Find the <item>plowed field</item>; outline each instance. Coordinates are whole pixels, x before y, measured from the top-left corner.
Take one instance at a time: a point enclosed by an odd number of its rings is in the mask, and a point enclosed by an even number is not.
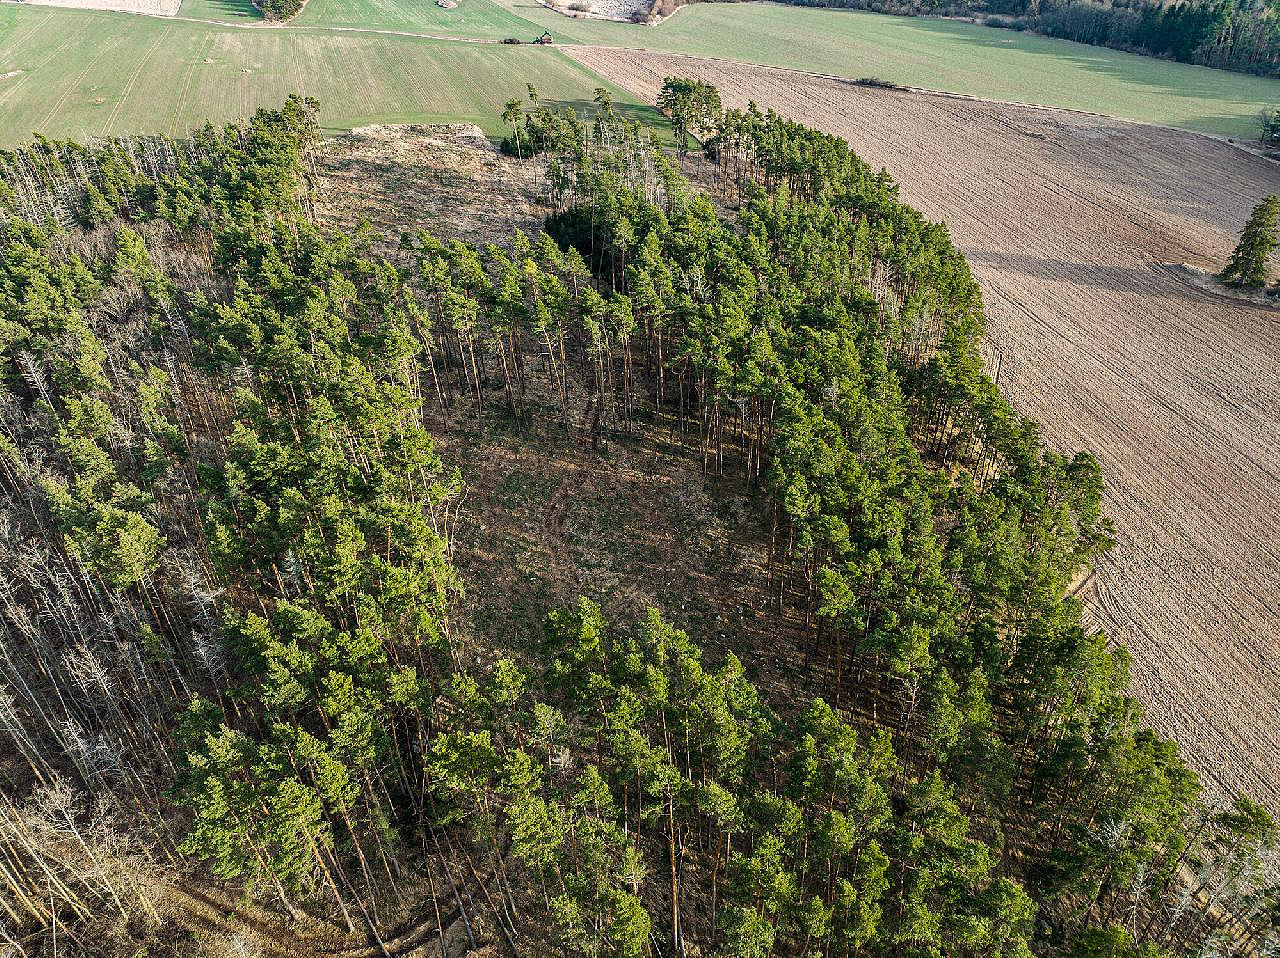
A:
[[[1167,263],[1219,269],[1251,207],[1266,193],[1280,190],[1280,166],[1207,137],[1080,114],[866,87],[768,68],[603,48],[572,49],[583,64],[652,102],[666,75],[698,76],[718,85],[728,106],[744,106],[747,100],[847,138],[860,154],[898,179],[904,200],[948,224],[984,289],[989,318],[988,364],[1019,409],[1042,421],[1048,441],[1067,449],[1087,448],[1099,455],[1107,480],[1106,506],[1119,531],[1119,543],[1095,575],[1093,613],[1110,635],[1133,651],[1133,681],[1156,729],[1176,739],[1204,778],[1227,789],[1243,789],[1280,810],[1280,312],[1214,293]]]

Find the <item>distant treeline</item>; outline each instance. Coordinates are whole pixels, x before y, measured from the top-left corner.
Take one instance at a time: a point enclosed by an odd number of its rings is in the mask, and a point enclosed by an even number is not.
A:
[[[796,5],[869,10],[888,14],[974,17],[991,26],[1034,31],[1054,37],[1148,55],[1236,71],[1271,76],[1280,75],[1280,21],[1276,3],[1269,0],[1192,0],[1172,3],[1146,0],[781,0]],[[656,0],[654,14],[666,15],[679,0]]]

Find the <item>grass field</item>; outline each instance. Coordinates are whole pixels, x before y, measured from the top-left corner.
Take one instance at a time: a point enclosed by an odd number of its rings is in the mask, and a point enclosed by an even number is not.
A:
[[[68,10],[0,5],[0,75],[17,73],[0,80],[0,146],[24,143],[34,130],[49,136],[78,138],[138,132],[182,133],[210,119],[220,121],[249,114],[260,105],[278,105],[292,90],[321,99],[323,126],[333,131],[376,122],[477,122],[490,133],[499,133],[501,104],[511,96],[523,97],[531,80],[548,100],[588,101],[602,80],[555,49],[428,41],[391,36],[284,29],[237,29],[163,19]],[[617,90],[618,101],[635,103],[629,95]]]
[[[250,0],[183,0],[180,17],[225,21],[226,26],[0,4],[0,76],[20,69],[18,76],[0,80],[0,142],[13,143],[35,130],[51,135],[86,135],[156,129],[176,132],[204,119],[232,117],[295,89],[318,96],[325,105],[324,122],[333,130],[365,122],[484,118],[492,130],[494,107],[532,80],[554,98],[581,99],[597,84],[587,71],[549,50],[445,43],[350,30],[391,31],[487,39],[513,36],[529,40],[547,27],[561,43],[585,43],[711,56],[857,78],[872,76],[907,84],[985,97],[1059,106],[1238,137],[1252,137],[1259,109],[1280,104],[1280,81],[1117,53],[1105,49],[950,21],[762,4],[698,4],[657,27],[568,19],[529,0],[461,0],[456,10],[443,10],[431,0],[312,0],[288,27],[256,27]]]
[[[441,8],[432,0],[310,0],[301,13],[291,22],[299,26],[324,26],[365,27],[488,39],[498,39],[509,37],[531,40],[542,32],[544,28],[491,0],[460,0],[457,8],[449,10]],[[184,0],[183,12],[187,3],[201,3],[209,0]],[[545,10],[549,16],[560,16]]]
[[[1280,81],[1132,55],[1097,47],[953,21],[763,4],[702,3],[682,10],[657,28],[565,18],[530,0],[501,0],[511,12],[553,30],[566,41],[633,47],[724,58],[856,78],[874,76],[899,83],[978,96],[1070,108],[1231,136],[1256,137],[1255,118],[1262,107],[1280,104]],[[321,10],[333,0],[310,0]]]
[[[501,35],[528,38],[547,28],[562,42],[632,47],[716,57],[857,78],[874,76],[900,83],[979,96],[1078,109],[1226,135],[1250,137],[1260,108],[1280,104],[1280,81],[1131,55],[1103,48],[952,21],[764,4],[699,4],[683,10],[657,28],[564,17],[531,0],[460,0],[457,10],[444,11],[431,0],[309,0],[298,24],[368,27],[482,37]]]

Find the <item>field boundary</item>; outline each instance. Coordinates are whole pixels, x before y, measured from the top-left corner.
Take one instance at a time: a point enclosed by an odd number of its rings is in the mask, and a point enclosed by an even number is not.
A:
[[[902,92],[1055,113],[1064,113],[1154,129],[1173,130],[1202,137],[1231,146],[1246,153],[1276,163],[1276,159],[1259,148],[1249,146],[1247,142],[1226,136],[1188,128],[1067,107],[1048,105],[1031,102],[987,97],[907,84],[893,83],[880,84],[866,79],[739,60],[725,57],[669,51],[645,47],[626,47],[580,43],[559,44],[571,58],[573,49],[611,50],[749,67],[791,76],[799,76],[867,88],[882,88]]]
[[[471,37],[375,27],[359,27],[336,25],[303,25],[288,21],[272,21],[260,20],[244,23],[183,16],[179,13],[171,16],[135,10],[89,10],[110,15],[137,16],[172,22],[183,22],[240,30],[286,30],[312,34],[345,33],[496,46],[505,46],[499,37]],[[1158,129],[1177,130],[1227,144],[1248,154],[1275,162],[1276,160],[1246,140],[1170,124],[1134,119],[1113,114],[1018,100],[988,97],[911,84],[893,83],[893,88],[900,91],[981,103],[1063,113]],[[549,48],[564,51],[570,58],[574,49],[619,51],[680,58],[684,60],[745,66],[791,76],[798,76],[860,86],[871,86],[865,80],[845,75],[787,67],[719,56],[672,51],[639,45],[633,46],[567,41],[557,41]],[[26,7],[38,5],[18,0],[0,0],[0,4]],[[638,29],[657,26],[674,16],[674,12],[656,24],[632,24]],[[86,8],[60,7],[55,4],[38,4],[49,9],[76,9],[86,13]],[[570,22],[603,18],[574,17],[561,13]],[[780,6],[767,0],[750,0],[764,6]],[[537,0],[546,9],[560,13],[542,0]],[[675,13],[691,4],[676,8]]]

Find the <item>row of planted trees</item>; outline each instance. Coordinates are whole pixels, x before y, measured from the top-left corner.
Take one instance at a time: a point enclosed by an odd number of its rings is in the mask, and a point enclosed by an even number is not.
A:
[[[481,249],[417,232],[385,259],[371,254],[368,236],[326,236],[305,215],[315,107],[292,99],[282,111],[172,147],[48,145],[10,158],[0,304],[4,321],[6,548],[31,557],[6,593],[2,729],[15,750],[6,791],[76,782],[159,850],[129,873],[195,859],[300,917],[306,911],[377,936],[415,910],[440,927],[453,916],[515,953],[794,955],[1195,953],[1209,947],[1260,949],[1273,939],[1274,896],[1260,870],[1276,839],[1270,817],[1246,800],[1211,808],[1172,746],[1143,729],[1121,653],[1084,629],[1069,586],[1108,540],[1095,461],[1049,453],[981,371],[979,290],[945,232],[898,202],[893,184],[837,140],[758,111],[720,113],[707,90],[674,80],[665,102],[706,138],[708,196],[602,94],[593,117],[553,111],[536,96],[510,119],[519,154],[538,157],[550,211],[545,235]],[[657,614],[637,628],[610,627],[590,604],[550,616],[543,646],[518,637],[484,650],[451,620],[450,530],[461,487],[433,452],[432,430],[482,428],[493,422],[597,445],[671,436],[709,476],[759,489],[770,591],[782,614],[803,625],[830,694],[807,704],[753,685],[736,659],[713,664]],[[31,889],[15,877],[10,922],[48,924],[44,886],[65,887],[63,915],[85,923],[111,897],[77,888],[51,858]],[[85,231],[33,226],[23,217],[57,178]],[[13,861],[46,847],[30,809],[10,846]]]

